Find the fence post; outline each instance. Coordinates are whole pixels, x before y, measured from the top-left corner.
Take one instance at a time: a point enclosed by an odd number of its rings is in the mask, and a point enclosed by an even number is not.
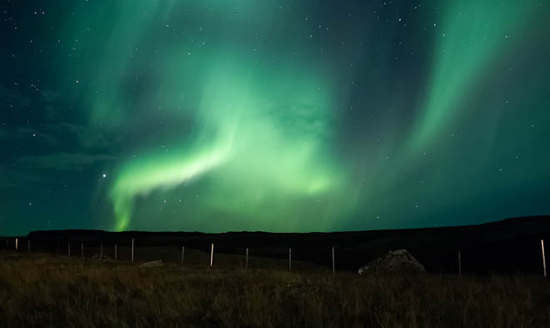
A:
[[[332,269],[334,275],[335,273],[335,249],[336,248],[332,247]]]
[[[131,253],[131,261],[134,262],[134,238],[132,238]]]
[[[100,246],[100,258],[103,258],[103,244],[101,241]]]
[[[68,256],[70,257],[71,256],[71,252],[70,241],[68,243]]]
[[[249,254],[249,250],[250,249],[246,248],[246,268],[248,268],[248,264],[249,262],[248,258]]]
[[[462,271],[461,266],[461,252],[459,249],[458,254],[458,270],[459,268],[458,272],[460,276]]]
[[[118,252],[117,243],[115,243],[114,248],[114,257],[115,261],[118,260]]]
[[[181,262],[184,263],[184,256],[185,248],[186,247],[182,246],[181,257]]]
[[[28,249],[29,253],[31,248],[30,243],[30,238],[27,243]]]
[[[18,248],[18,238],[16,238],[15,241],[15,249],[17,252]]]
[[[81,255],[83,258],[84,254],[84,247],[82,242],[81,244]]]
[[[291,271],[292,265],[291,266],[292,255],[292,251],[290,247],[289,250],[289,267],[288,265],[289,271]]]
[[[212,243],[211,246],[211,250],[210,263],[210,267],[214,266],[213,265],[213,261],[214,249],[214,243]]]
[[[544,241],[545,240],[541,239],[542,258],[543,264],[543,271],[545,279],[547,277],[546,268],[545,254]]]

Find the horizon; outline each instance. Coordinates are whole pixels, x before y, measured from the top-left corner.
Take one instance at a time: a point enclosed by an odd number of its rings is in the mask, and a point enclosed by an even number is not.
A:
[[[507,221],[514,221],[530,219],[543,219],[550,218],[550,215],[535,215],[531,216],[515,217],[501,219],[494,221],[490,221],[472,224],[426,227],[414,227],[391,229],[379,228],[381,229],[359,230],[322,231],[308,231],[304,232],[288,231],[265,231],[259,230],[255,231],[249,230],[244,230],[240,231],[236,230],[219,232],[191,231],[177,230],[129,230],[121,231],[97,229],[76,229],[70,228],[58,230],[32,230],[24,235],[0,235],[0,238],[26,238],[30,233],[69,232],[89,232],[122,233],[175,233],[173,234],[182,233],[191,234],[195,233],[202,234],[210,234],[215,235],[237,233],[255,233],[278,234],[320,234],[343,233],[379,232],[390,231],[415,230],[436,229],[456,228],[465,227],[474,227],[501,223]]]
[[[137,0],[72,2],[52,1],[43,4],[12,2],[2,4],[0,78],[0,143],[0,236],[17,236],[40,230],[61,230],[237,232],[337,232],[433,228],[483,224],[512,218],[550,215],[550,97],[546,94],[550,87],[550,5],[546,2],[495,3],[484,1],[457,3],[439,0],[417,2],[351,1],[345,3],[329,2],[313,6],[305,1],[258,3],[249,0],[185,2]]]

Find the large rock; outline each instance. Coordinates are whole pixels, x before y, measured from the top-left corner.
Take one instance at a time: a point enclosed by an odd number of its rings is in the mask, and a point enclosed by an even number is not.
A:
[[[413,257],[409,252],[404,249],[392,251],[370,262],[366,265],[358,269],[358,273],[361,275],[369,273],[414,273],[425,272],[424,266]]]
[[[164,266],[164,264],[162,260],[155,260],[157,261],[146,262],[139,265],[139,267],[160,267]]]

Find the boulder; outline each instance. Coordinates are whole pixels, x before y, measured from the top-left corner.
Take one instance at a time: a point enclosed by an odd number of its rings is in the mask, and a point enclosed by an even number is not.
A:
[[[385,255],[374,260],[359,269],[358,272],[361,275],[371,273],[417,273],[426,271],[423,265],[417,260],[405,249],[400,249],[398,250],[390,251]]]
[[[146,262],[142,264],[139,265],[139,267],[160,267],[164,266],[164,262],[163,264],[162,260],[155,260],[157,261]]]

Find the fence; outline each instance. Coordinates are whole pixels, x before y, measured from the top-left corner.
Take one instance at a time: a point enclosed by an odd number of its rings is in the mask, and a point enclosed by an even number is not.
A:
[[[190,266],[272,268],[291,271],[306,271],[324,269],[333,273],[340,271],[353,271],[377,257],[373,256],[358,261],[356,252],[345,248],[329,247],[301,250],[297,246],[285,248],[275,246],[268,249],[264,247],[219,247],[215,247],[215,243],[210,243],[208,250],[195,243],[193,248],[186,245],[157,245],[149,240],[142,241],[135,238],[118,241],[34,240],[23,238],[5,238],[2,249],[20,252],[31,252],[52,253],[71,257],[90,258],[109,258],[116,261],[144,262],[158,260],[169,262],[179,262]],[[434,250],[431,258],[421,251],[411,252],[422,263],[427,264],[427,270],[433,272],[462,274],[463,272],[472,273],[531,273],[546,276],[546,265],[544,240],[540,240],[539,249],[532,248],[513,253],[512,257],[524,259],[522,263],[515,263],[508,261],[506,267],[496,265],[490,266],[501,257],[495,256],[491,249],[470,249],[454,251],[455,265],[446,265],[446,270],[438,270],[432,263],[438,261],[448,264],[451,252],[446,252],[447,256],[443,257]],[[81,249],[77,255],[72,250],[75,246]],[[510,259],[510,253],[502,252],[503,257]],[[224,255],[215,257],[215,251],[219,253]],[[284,250],[287,255],[287,260],[282,255]],[[485,267],[480,267],[480,263],[486,263]],[[488,256],[489,251],[492,255]]]

